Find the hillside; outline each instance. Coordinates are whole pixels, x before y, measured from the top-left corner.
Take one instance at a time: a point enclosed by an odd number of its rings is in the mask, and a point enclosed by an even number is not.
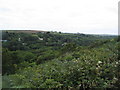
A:
[[[6,88],[60,88],[73,88],[77,89],[84,88],[118,88],[120,84],[119,81],[119,74],[120,76],[119,69],[118,71],[120,61],[118,60],[120,59],[118,55],[119,54],[118,50],[120,49],[120,42],[117,36],[112,36],[106,35],[108,36],[98,35],[89,35],[76,33],[76,34],[69,33],[53,32],[47,32],[25,31],[4,31],[2,35],[3,39],[2,43],[3,45],[3,67],[2,65],[3,73],[3,87]]]
[[[6,30],[8,31],[4,30],[1,32],[5,33],[3,32],[14,33],[31,33],[29,34],[35,33],[44,32],[48,32],[48,31],[36,30]]]

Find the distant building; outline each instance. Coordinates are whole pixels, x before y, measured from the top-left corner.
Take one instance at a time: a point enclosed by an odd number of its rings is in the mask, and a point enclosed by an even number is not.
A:
[[[18,41],[21,41],[21,38],[18,38]]]
[[[43,40],[43,38],[38,38],[39,40]]]
[[[22,43],[22,45],[27,45],[27,43]]]
[[[63,43],[62,46],[66,45],[68,43]]]
[[[7,42],[9,40],[0,40],[2,42]]]

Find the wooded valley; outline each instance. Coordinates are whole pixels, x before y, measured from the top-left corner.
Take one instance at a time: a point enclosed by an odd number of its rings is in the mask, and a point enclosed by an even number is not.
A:
[[[2,79],[3,88],[73,88],[77,89],[84,88],[119,88],[120,86],[120,55],[119,57],[120,51],[119,53],[120,47],[120,37],[116,35],[96,35],[77,33],[64,33],[60,32],[28,31],[7,30],[2,32],[2,73],[3,81]]]

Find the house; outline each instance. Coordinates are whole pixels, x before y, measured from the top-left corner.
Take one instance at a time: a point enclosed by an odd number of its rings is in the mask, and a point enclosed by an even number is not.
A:
[[[21,41],[21,38],[18,38],[18,41]]]
[[[38,38],[39,40],[43,40],[43,38]]]
[[[0,40],[2,42],[7,42],[9,40]]]

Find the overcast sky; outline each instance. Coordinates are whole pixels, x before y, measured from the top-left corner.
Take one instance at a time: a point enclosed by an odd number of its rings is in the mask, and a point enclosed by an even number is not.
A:
[[[11,30],[9,29],[16,30],[36,30],[55,31],[68,32],[75,33],[79,32],[80,33],[99,34],[118,34],[118,1],[120,0],[0,0],[0,30]]]

